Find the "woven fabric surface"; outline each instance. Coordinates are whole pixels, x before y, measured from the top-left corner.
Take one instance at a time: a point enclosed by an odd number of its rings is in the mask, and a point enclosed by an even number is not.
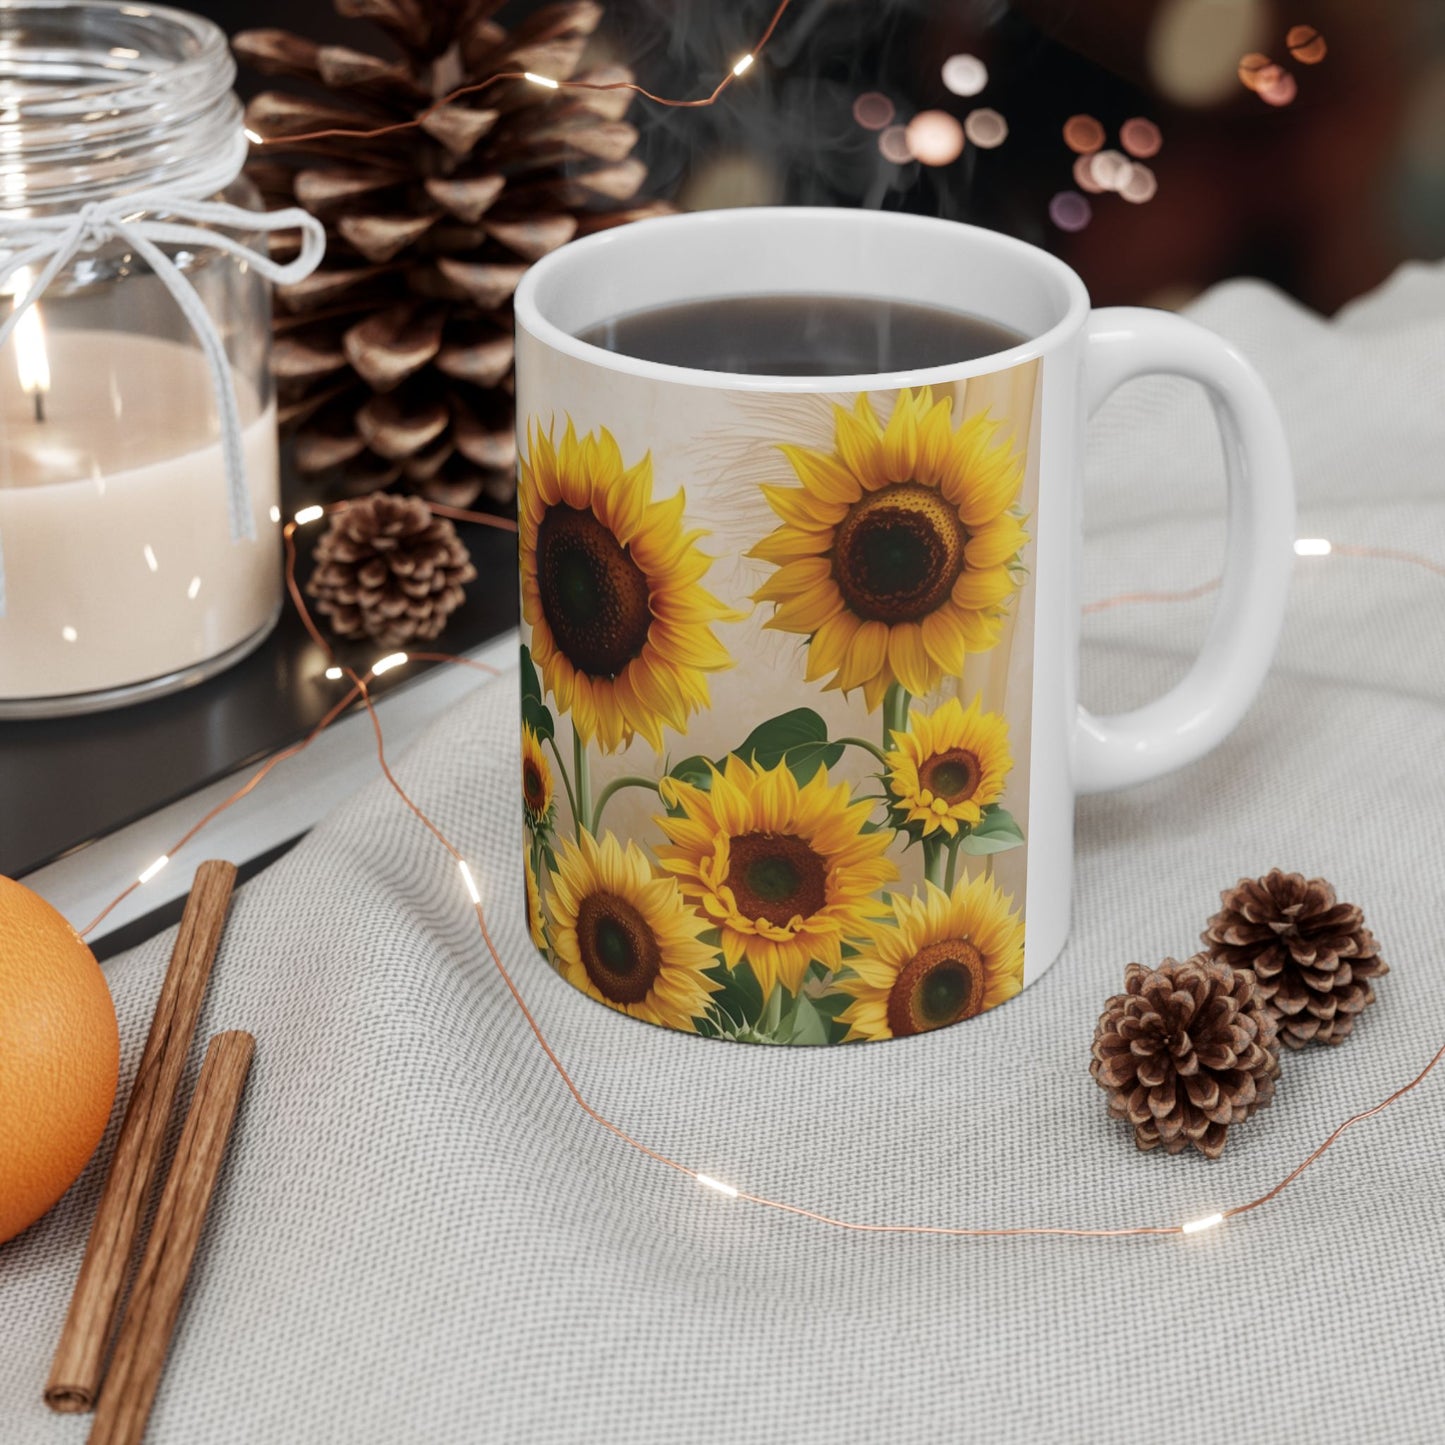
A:
[[[440,1442],[1109,1441],[1438,1441],[1445,1418],[1444,1075],[1356,1131],[1272,1206],[1193,1239],[954,1239],[850,1235],[724,1199],[623,1147],[580,1112],[543,1058],[483,950],[455,865],[378,782],[237,895],[201,1031],[246,1027],[258,1036],[257,1061],[147,1436],[152,1442]],[[515,678],[490,683],[441,719],[396,771],[474,863],[500,948],[584,1093],[643,1141],[737,1185],[851,1218],[987,1225],[1177,1223],[1260,1194],[1350,1114],[1412,1077],[1445,1037],[1440,975],[1445,773],[1445,580],[1400,563],[1300,558],[1278,664],[1242,728],[1206,761],[1154,784],[1080,804],[1073,931],[1063,957],[1017,1001],[960,1027],[910,1040],[830,1050],[756,1048],[675,1035],[613,1015],[570,989],[531,953],[522,916]],[[1221,1161],[1139,1155],[1086,1072],[1094,1021],[1129,960],[1188,955],[1223,886],[1276,865],[1326,876],[1363,908],[1393,969],[1347,1044],[1287,1057],[1275,1105],[1235,1132]],[[1330,323],[1251,282],[1216,288],[1193,314],[1241,345],[1275,390],[1295,451],[1303,534],[1445,556],[1445,269],[1413,267]],[[1086,597],[1203,582],[1221,559],[1221,468],[1207,407],[1189,387],[1156,379],[1121,391],[1090,433]],[[59,1208],[0,1252],[0,1439],[10,1445],[81,1442],[89,1422],[47,1413],[39,1398],[115,1133]],[[1186,667],[1210,614],[1207,600],[1100,612],[1086,625],[1085,701],[1116,709],[1161,691]],[[125,1097],[172,941],[165,935],[107,965],[121,1021]]]

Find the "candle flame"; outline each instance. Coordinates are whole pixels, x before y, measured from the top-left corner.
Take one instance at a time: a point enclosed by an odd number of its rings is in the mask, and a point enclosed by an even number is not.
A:
[[[20,317],[13,335],[19,381],[23,393],[29,397],[43,397],[50,389],[51,379],[43,320],[39,303],[29,306]],[[28,267],[22,267],[14,275],[9,289],[17,304],[29,293],[33,278]]]

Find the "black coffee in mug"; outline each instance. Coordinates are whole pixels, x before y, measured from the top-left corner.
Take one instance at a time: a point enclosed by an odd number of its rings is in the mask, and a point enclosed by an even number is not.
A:
[[[704,370],[755,375],[853,375],[895,372],[958,364],[1004,351],[1023,341],[1021,334],[985,318],[959,311],[885,299],[839,295],[780,294],[717,298],[637,311],[607,320],[578,332],[580,340],[636,359]]]

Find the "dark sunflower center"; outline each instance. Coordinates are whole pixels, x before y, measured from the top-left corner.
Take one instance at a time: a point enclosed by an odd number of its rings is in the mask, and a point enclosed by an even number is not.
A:
[[[523,766],[523,789],[524,801],[533,812],[540,812],[545,802],[545,786],[541,773],[534,762],[527,760]]]
[[[662,954],[657,938],[643,915],[627,901],[604,891],[586,895],[578,908],[577,929],[580,957],[590,979],[605,998],[618,1003],[636,1003],[645,998],[661,970]]]
[[[970,799],[977,790],[982,777],[982,768],[976,755],[964,749],[953,749],[929,757],[919,769],[920,785],[951,804]]]
[[[613,678],[643,650],[651,620],[649,583],[644,573],[608,528],[590,513],[559,504],[549,508],[538,529],[536,545],[537,576],[542,609],[557,645],[575,668],[590,675]]]
[[[827,864],[806,841],[794,835],[765,832],[754,832],[731,838],[727,885],[732,889],[740,914],[753,920],[761,916],[776,926],[786,926],[795,916],[809,917],[826,907]]]
[[[947,598],[963,569],[966,535],[956,512],[937,491],[911,481],[870,493],[854,504],[836,531],[832,559],[832,576],[852,612],[861,618],[893,624],[920,620],[936,610]]]
[[[951,939],[924,946],[900,972],[889,993],[887,1015],[890,1031],[900,1037],[938,1028],[977,1014],[982,1007],[986,975],[984,960],[977,948],[967,940]]]

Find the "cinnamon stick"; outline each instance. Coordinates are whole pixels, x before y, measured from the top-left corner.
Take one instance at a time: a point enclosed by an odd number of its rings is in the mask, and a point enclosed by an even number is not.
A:
[[[221,1168],[254,1051],[254,1036],[240,1031],[219,1034],[211,1040],[130,1298],[89,1437],[90,1445],[138,1445],[144,1435],[210,1201]]]
[[[236,868],[228,862],[204,861],[197,870],[156,1008],[45,1390],[45,1403],[58,1412],[76,1413],[93,1410],[104,1368],[104,1361],[144,1209],[148,1201],[234,887]]]

